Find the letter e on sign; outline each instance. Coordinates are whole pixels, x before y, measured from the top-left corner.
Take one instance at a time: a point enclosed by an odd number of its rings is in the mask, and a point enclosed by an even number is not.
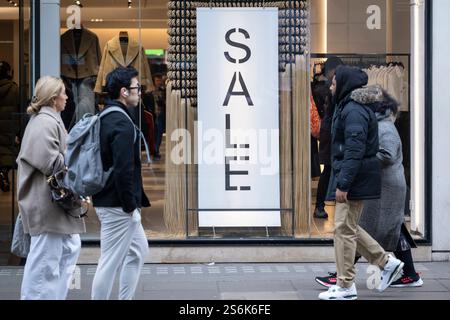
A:
[[[370,30],[376,30],[374,29],[380,30],[381,28],[381,8],[377,5],[370,5],[367,9],[366,13],[370,15],[367,19],[367,28]]]

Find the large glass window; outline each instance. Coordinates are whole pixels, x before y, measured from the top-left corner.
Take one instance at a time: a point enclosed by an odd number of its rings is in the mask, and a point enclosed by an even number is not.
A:
[[[420,175],[423,162],[415,160],[412,156],[420,154],[420,149],[412,147],[411,132],[418,138],[423,127],[416,125],[422,120],[414,121],[424,109],[419,91],[423,90],[424,80],[422,71],[424,42],[416,30],[423,30],[423,16],[419,12],[418,5],[410,6],[410,0],[312,0],[311,5],[311,75],[316,96],[316,103],[319,113],[323,113],[323,106],[326,101],[320,96],[323,92],[320,80],[327,80],[327,60],[338,60],[345,64],[359,67],[365,70],[369,77],[369,84],[380,84],[399,104],[399,111],[395,124],[402,142],[403,164],[407,187],[406,200],[404,204],[405,221],[415,238],[424,237],[424,210],[422,202]],[[312,139],[311,153],[312,169],[317,168],[312,173],[311,237],[331,238],[333,234],[334,202],[325,202],[325,211],[329,216],[324,215],[322,198],[323,190],[322,185],[326,171],[330,169],[319,156],[324,148],[320,146],[320,137]],[[335,62],[328,65],[335,67]],[[414,61],[422,61],[419,65]]]
[[[423,20],[420,12],[406,0],[194,1],[141,1],[96,0],[82,1],[60,0],[60,38],[61,46],[60,73],[65,82],[69,99],[62,117],[68,131],[86,113],[97,113],[104,107],[105,97],[103,90],[106,74],[117,66],[134,66],[139,72],[140,82],[143,86],[141,103],[135,111],[136,124],[140,127],[150,148],[151,164],[144,164],[142,170],[145,191],[153,206],[142,209],[142,224],[149,240],[232,239],[332,239],[334,224],[334,203],[324,200],[324,211],[317,212],[328,184],[318,178],[329,169],[324,161],[319,128],[326,105],[332,102],[325,92],[328,86],[325,67],[327,60],[339,59],[342,63],[360,67],[368,71],[370,82],[380,84],[400,102],[396,125],[402,141],[403,163],[408,187],[404,213],[406,223],[416,238],[424,237],[423,191],[418,173],[422,169],[417,147],[422,127],[417,125],[422,109],[423,74],[421,69]],[[1,116],[0,121],[14,121],[22,119],[30,92],[30,62],[28,29],[29,11],[25,0],[22,20],[14,3],[0,3],[0,58],[11,66],[10,76],[20,91],[19,109],[8,113],[7,119]],[[14,192],[0,191],[0,240],[9,239],[14,213]],[[99,240],[100,224],[92,207],[86,219],[87,233],[81,237],[85,240]],[[2,134],[8,146],[14,148],[13,132]],[[270,24],[258,20],[265,13],[271,23],[264,42],[263,30]],[[317,87],[315,80],[322,80],[322,87]],[[13,180],[11,170],[6,175]],[[146,159],[143,146],[142,159]]]
[[[30,72],[31,68],[30,51],[30,1],[2,1],[0,5],[0,264],[14,263],[18,261],[11,261],[10,244],[14,222],[18,212],[15,196],[16,192],[15,184],[16,172],[15,160],[18,152],[23,125],[23,111],[30,98]]]
[[[141,104],[133,110],[136,123],[142,131],[150,148],[150,155],[153,160],[153,164],[144,164],[142,172],[145,190],[151,201],[153,207],[142,209],[142,222],[149,238],[160,230],[164,230],[164,223],[160,217],[163,206],[161,202],[164,198],[164,158],[159,153],[164,153],[163,135],[164,131],[164,77],[166,72],[165,61],[165,51],[167,47],[166,22],[166,1],[68,1],[62,0],[61,5],[61,76],[65,83],[69,98],[66,108],[62,113],[63,122],[68,130],[87,113],[98,113],[105,105],[106,96],[104,89],[107,74],[118,66],[131,66],[139,71],[139,83],[143,86]],[[81,237],[85,240],[98,240],[100,225],[92,206],[86,219],[87,233]],[[143,154],[143,159],[147,157]]]
[[[315,211],[328,184],[319,182],[320,173],[328,169],[321,158],[320,136],[315,131],[314,102],[319,119],[323,116],[323,99],[315,101],[314,79],[320,78],[326,61],[334,55],[343,63],[363,68],[370,74],[370,84],[379,83],[399,101],[399,114],[396,125],[403,143],[403,162],[408,189],[405,210],[406,223],[423,219],[411,217],[410,205],[411,193],[411,99],[413,63],[412,58],[411,30],[416,21],[411,22],[412,12],[408,1],[313,0],[274,2],[252,1],[229,3],[225,1],[129,1],[80,1],[80,26],[74,26],[74,1],[61,1],[62,46],[61,65],[62,75],[74,97],[72,103],[63,116],[69,129],[86,111],[85,104],[98,111],[102,108],[101,77],[94,68],[86,73],[81,66],[70,66],[74,62],[66,48],[90,52],[97,65],[110,58],[133,65],[127,54],[131,42],[137,46],[131,55],[142,54],[145,59],[135,65],[146,88],[142,95],[142,104],[137,110],[138,122],[149,142],[153,163],[143,167],[144,186],[153,206],[143,209],[142,221],[149,239],[298,238],[306,239],[331,238],[334,226],[333,202],[324,202],[327,218]],[[205,152],[217,142],[207,129],[213,129],[226,135],[227,130],[255,128],[258,118],[244,113],[249,104],[236,113],[238,117],[247,118],[247,123],[233,120],[233,103],[248,102],[251,95],[264,96],[263,72],[252,71],[252,76],[258,78],[253,89],[246,84],[245,71],[233,77],[236,66],[224,59],[228,44],[229,56],[245,53],[245,46],[255,45],[254,54],[258,55],[257,42],[246,44],[247,35],[238,31],[209,39],[225,50],[209,63],[210,74],[201,69],[207,59],[199,60],[199,56],[215,54],[198,41],[213,22],[201,24],[198,15],[202,8],[214,9],[232,7],[248,15],[249,8],[261,8],[265,6],[276,8],[278,19],[272,29],[278,29],[278,83],[265,93],[266,101],[276,97],[279,106],[272,111],[273,119],[278,119],[278,150],[271,154],[278,164],[278,171],[272,180],[254,172],[258,167],[253,162],[247,170],[244,163],[228,157],[228,163],[205,163]],[[226,109],[225,103],[217,107],[215,113],[207,114],[201,101],[215,94],[218,100],[223,93],[219,86],[232,93]],[[85,238],[98,239],[99,223],[93,211],[88,218],[88,233]],[[244,182],[247,176],[261,186],[257,192]],[[205,77],[211,77],[206,95],[200,84]],[[279,221],[272,225],[264,219],[273,212]],[[230,137],[229,145],[246,145],[237,137]],[[413,223],[412,231],[419,237],[424,227]],[[121,49],[111,53],[106,52],[114,42]],[[212,125],[214,117],[222,113],[224,119]],[[271,49],[266,43],[266,64]],[[243,189],[233,190],[239,184],[246,185]],[[256,140],[257,149],[262,147],[261,140]],[[423,210],[416,210],[415,215],[423,215]],[[250,203],[255,194],[260,199]],[[258,36],[248,34],[248,40]],[[73,30],[67,29],[71,20]],[[88,38],[92,45],[85,45]]]

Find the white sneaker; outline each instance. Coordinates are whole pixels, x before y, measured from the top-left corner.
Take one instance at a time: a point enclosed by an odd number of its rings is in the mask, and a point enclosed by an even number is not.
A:
[[[350,288],[343,288],[337,285],[330,286],[328,290],[319,294],[318,298],[322,300],[356,300],[357,298],[357,291],[354,282]]]
[[[386,288],[388,288],[391,283],[396,280],[401,276],[404,263],[390,254],[388,256],[388,260],[384,268],[381,272],[381,279],[380,284],[377,289],[379,292],[383,292]]]

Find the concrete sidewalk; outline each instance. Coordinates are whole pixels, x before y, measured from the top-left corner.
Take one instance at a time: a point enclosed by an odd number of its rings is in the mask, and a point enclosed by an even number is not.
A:
[[[155,300],[251,300],[316,300],[319,293],[325,289],[314,281],[314,276],[324,276],[330,271],[334,271],[334,264],[328,263],[275,263],[271,264],[146,264],[143,269],[139,285],[136,294],[136,299]],[[358,274],[357,279],[358,299],[363,300],[385,300],[402,299],[413,300],[417,299],[450,300],[450,262],[433,262],[429,263],[416,263],[416,270],[421,273],[424,285],[419,288],[388,289],[382,294],[367,288],[367,279],[371,274],[367,273],[369,265],[364,263],[357,265]],[[0,267],[0,300],[14,300],[19,298],[23,267]],[[72,300],[90,299],[90,292],[96,265],[79,265],[79,276],[76,276],[73,284],[74,288],[70,290],[68,298]],[[113,289],[112,298],[117,299],[117,279]]]

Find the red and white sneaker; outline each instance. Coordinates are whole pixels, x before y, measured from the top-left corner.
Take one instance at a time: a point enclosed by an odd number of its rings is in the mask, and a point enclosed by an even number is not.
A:
[[[315,280],[316,282],[325,287],[329,287],[328,288],[334,285],[336,285],[337,281],[337,274],[335,271],[334,273],[328,272],[329,276],[323,277],[316,277]]]
[[[423,285],[423,281],[418,273],[415,277],[405,276],[403,276],[397,280],[391,283],[390,287],[398,288],[411,287],[420,287]]]

